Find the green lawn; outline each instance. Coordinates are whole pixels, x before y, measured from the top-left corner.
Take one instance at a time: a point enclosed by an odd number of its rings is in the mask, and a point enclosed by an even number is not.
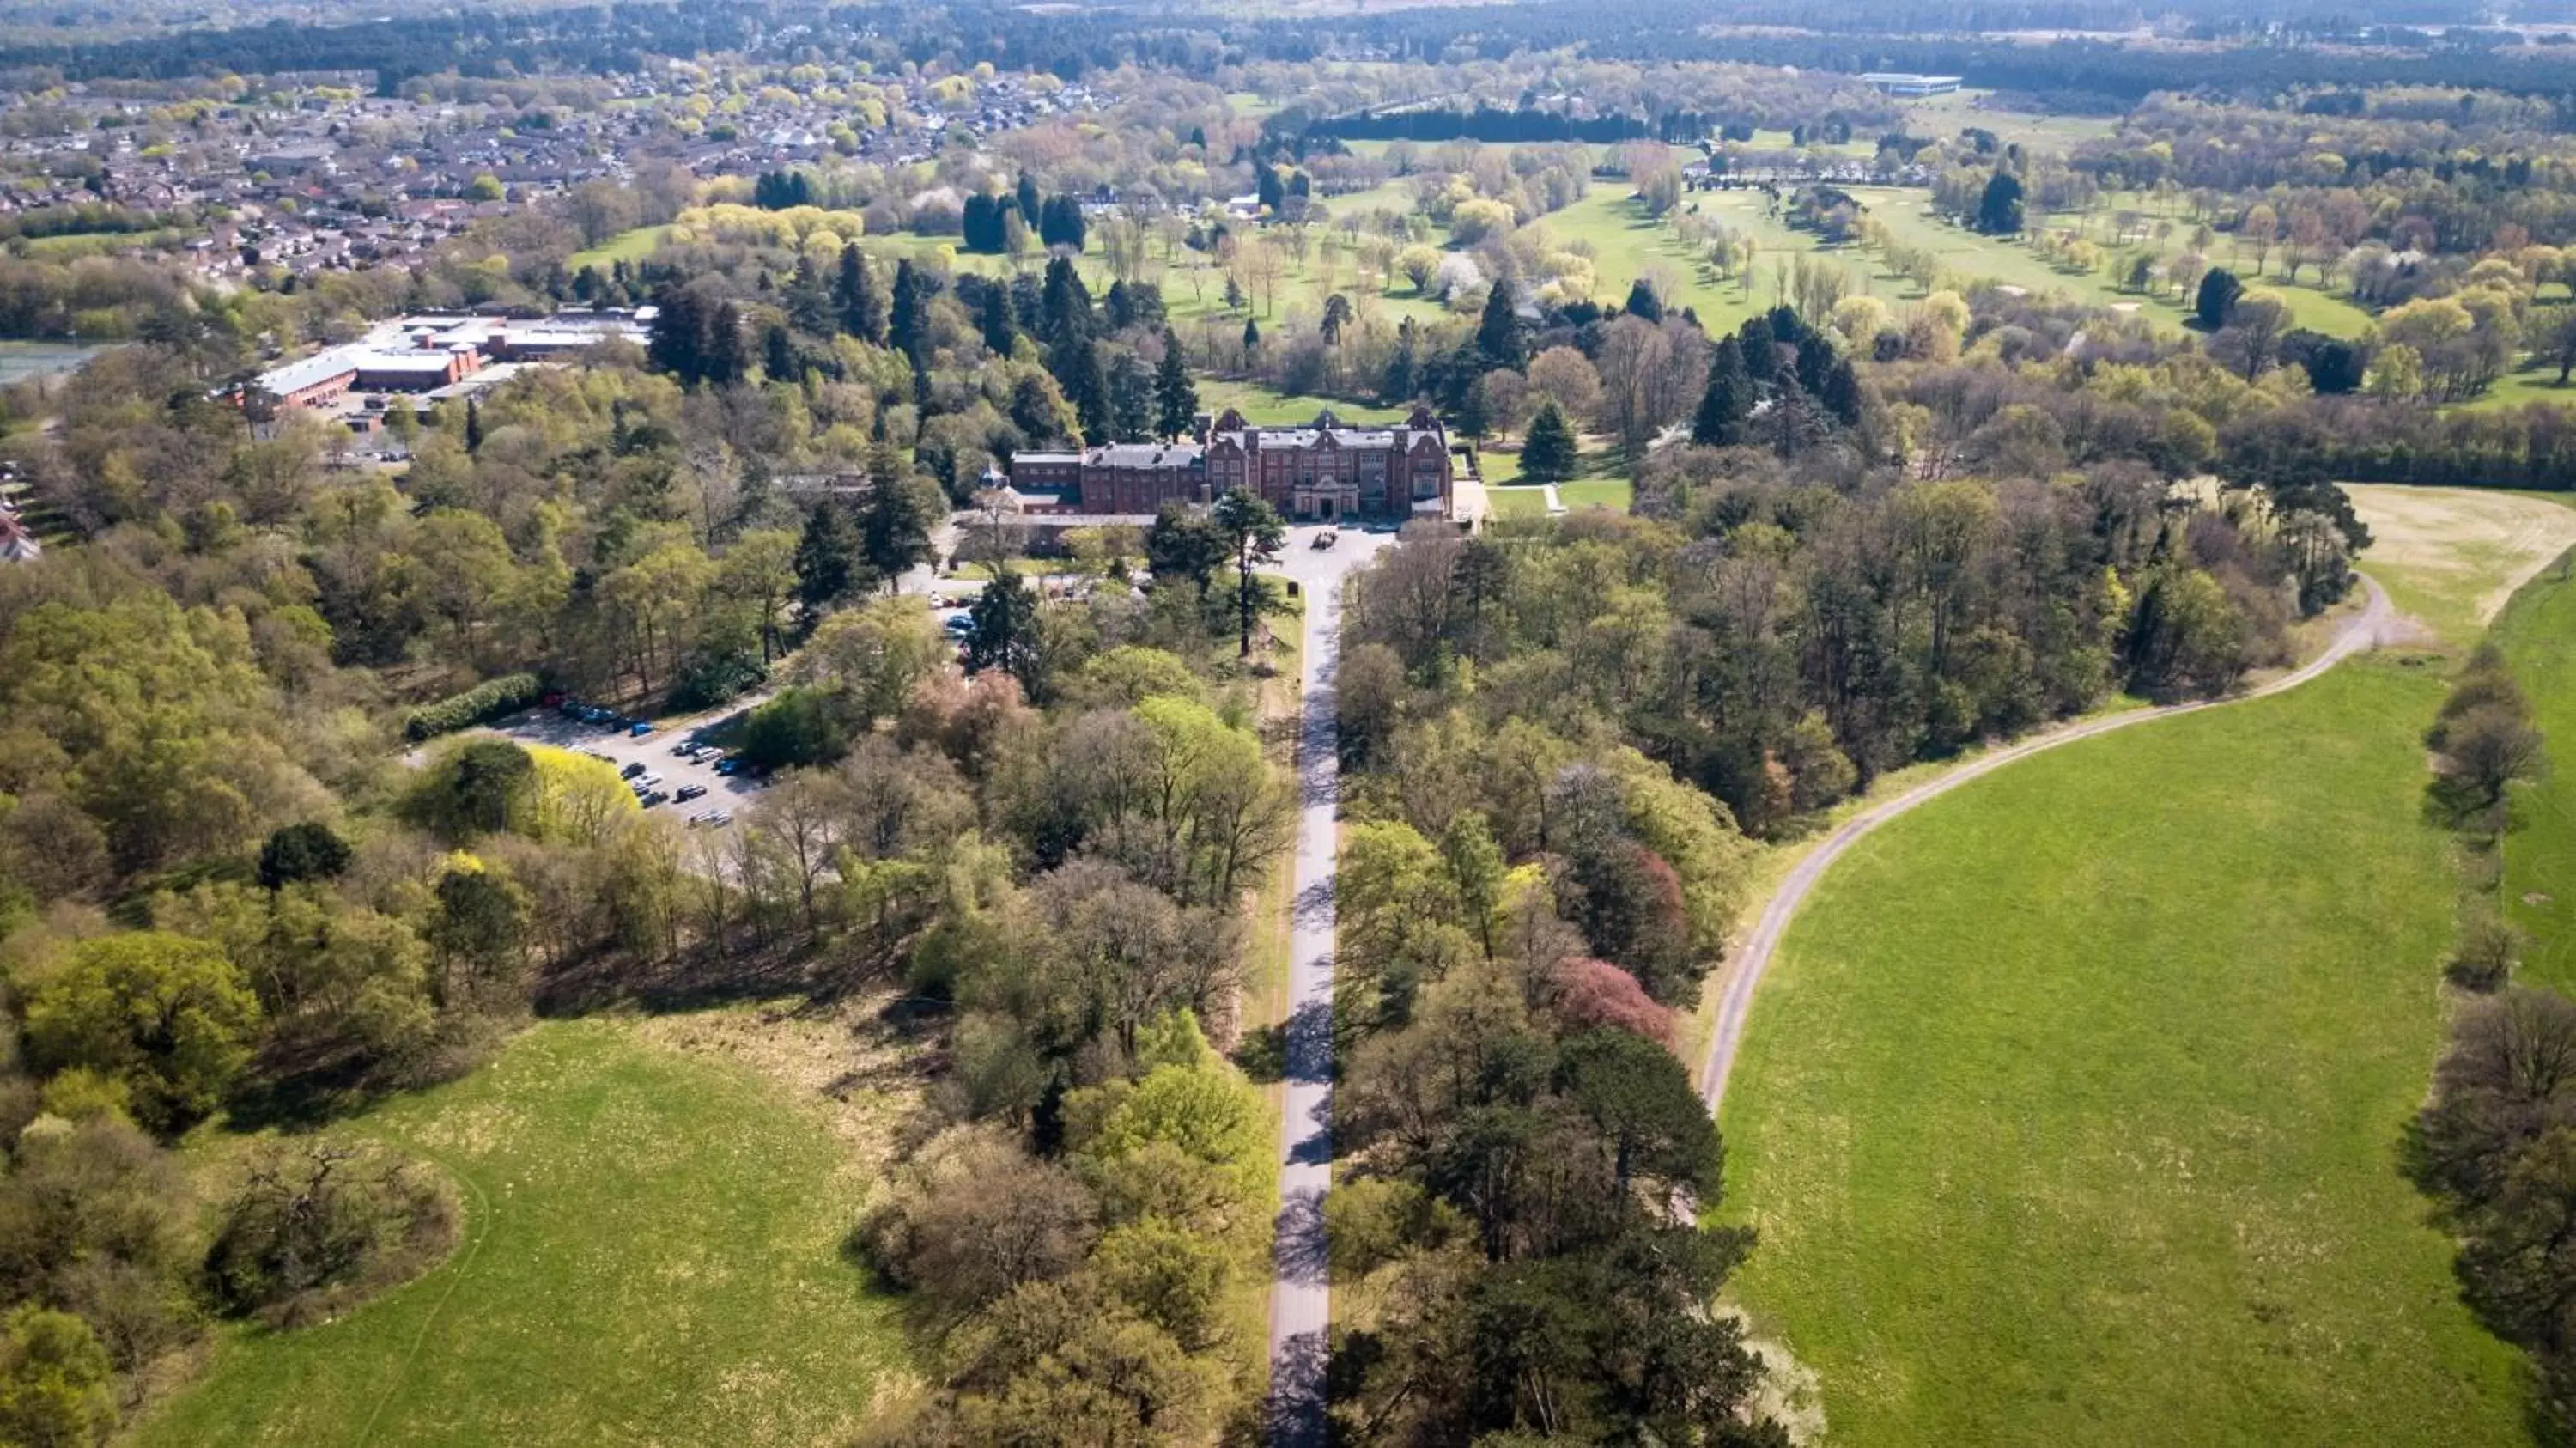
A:
[[[1975,127],[1992,132],[2003,142],[2040,150],[2065,151],[2079,141],[2107,137],[2116,132],[2117,117],[2047,115],[1985,108],[1981,103],[1991,92],[1965,89],[1950,94],[1900,102],[1905,113],[1903,128],[1910,135],[1944,138],[1956,136],[1962,128]]]
[[[1268,425],[1311,423],[1321,411],[1329,410],[1345,423],[1393,425],[1408,416],[1408,409],[1392,409],[1319,396],[1283,393],[1256,381],[1201,377],[1196,381],[1201,410],[1216,414],[1231,406],[1249,423]]]
[[[1812,249],[1812,240],[1770,219],[1759,194],[1747,192],[1705,192],[1689,195],[1683,203],[1753,237],[1758,253],[1749,274],[1740,279],[1721,279],[1708,270],[1668,225],[1648,219],[1624,182],[1597,180],[1582,200],[1532,223],[1562,242],[1587,244],[1594,259],[1596,300],[1623,303],[1639,274],[1653,275],[1662,284],[1667,308],[1690,307],[1712,335],[1736,329],[1745,318],[1774,304],[1771,258]],[[1854,272],[1854,290],[1861,290],[1869,264],[1856,253],[1837,254]]]
[[[2122,290],[2104,271],[2074,272],[2062,269],[2018,241],[1980,235],[1925,213],[1929,193],[1918,188],[1864,187],[1848,188],[1898,241],[1929,250],[1958,276],[2022,287],[2035,294],[2057,293],[2090,303],[2138,310],[2169,332],[2180,329],[2189,312],[2179,301],[2160,294],[2143,295]],[[2246,273],[2247,285],[2270,288],[2282,297],[2295,324],[2338,337],[2359,337],[2371,324],[2370,314],[2349,300],[2308,285]],[[2041,224],[2057,230],[2082,218],[2071,214],[2046,217]],[[2166,251],[2179,255],[2187,229],[2178,228]],[[2225,265],[2224,246],[2213,260]],[[2116,255],[2116,248],[2104,247],[2105,255]]]
[[[2562,559],[2520,590],[2493,626],[2493,637],[2504,650],[2548,740],[2553,770],[2545,779],[2516,791],[2516,826],[2504,843],[2504,895],[2511,920],[2530,936],[2521,971],[2526,981],[2576,991],[2576,587],[2568,579],[2568,559]]]
[[[2433,671],[2375,659],[2350,663],[2291,694],[2137,728],[2037,757],[1931,803],[1871,836],[1828,876],[1794,926],[1757,1006],[1727,1102],[1729,1218],[1756,1223],[1763,1238],[1736,1287],[1759,1327],[1819,1374],[1831,1442],[1851,1448],[1921,1444],[2499,1444],[2525,1442],[2517,1353],[2482,1332],[2457,1300],[2450,1246],[2397,1166],[2399,1134],[2423,1095],[2442,1031],[2438,973],[2452,925],[2449,842],[2421,820],[2422,730],[2441,692]]]
[[[2536,403],[2564,406],[2576,404],[2576,385],[2560,387],[2556,365],[2551,363],[2508,374],[2479,396],[2451,406],[2460,410],[2492,410],[2516,408]]]
[[[610,238],[599,246],[577,252],[568,259],[567,265],[573,272],[592,265],[605,269],[619,261],[636,262],[649,256],[660,247],[671,228],[667,224],[633,228]]]
[[[1591,479],[1558,484],[1559,499],[1569,510],[1599,507],[1625,512],[1631,503],[1632,484],[1624,479]],[[1499,518],[1546,517],[1545,488],[1539,485],[1489,486],[1488,496],[1493,514]]]
[[[1559,485],[1559,497],[1569,509],[1602,507],[1625,512],[1631,503],[1633,485],[1628,479],[1618,478],[1578,480]]]
[[[860,1204],[848,1151],[802,1106],[747,1070],[650,1044],[629,1024],[594,1020],[538,1024],[465,1080],[386,1103],[355,1126],[437,1164],[460,1183],[467,1214],[465,1243],[447,1264],[340,1321],[284,1336],[237,1330],[218,1335],[206,1377],[143,1427],[138,1444],[400,1445],[809,1444],[846,1440],[865,1419],[874,1387],[906,1363],[896,1310],[840,1252]]]

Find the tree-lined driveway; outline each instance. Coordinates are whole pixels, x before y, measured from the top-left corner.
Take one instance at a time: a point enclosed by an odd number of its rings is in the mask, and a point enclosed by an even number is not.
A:
[[[1338,663],[1342,581],[1393,537],[1341,529],[1331,549],[1312,546],[1326,528],[1292,528],[1282,569],[1299,587],[1305,603],[1297,761],[1299,788],[1280,1159],[1281,1208],[1278,1220],[1270,1331],[1271,1388],[1266,1411],[1268,1440],[1279,1448],[1320,1448],[1325,1440],[1323,1381],[1330,1310],[1320,1207],[1330,1182],[1331,1022],[1336,916],[1334,892],[1339,794],[1337,709],[1334,682]]]

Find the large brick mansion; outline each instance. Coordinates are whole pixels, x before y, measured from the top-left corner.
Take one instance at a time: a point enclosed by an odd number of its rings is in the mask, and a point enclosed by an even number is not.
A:
[[[1202,421],[1195,441],[1112,444],[1075,452],[1023,452],[1011,459],[1010,478],[1019,488],[1061,491],[1086,514],[1151,514],[1167,502],[1204,503],[1236,487],[1252,488],[1288,518],[1308,520],[1367,519],[1403,520],[1416,516],[1448,516],[1452,499],[1453,467],[1444,430],[1427,407],[1417,407],[1401,425],[1353,427],[1324,411],[1312,423],[1286,426],[1248,424],[1233,408]]]

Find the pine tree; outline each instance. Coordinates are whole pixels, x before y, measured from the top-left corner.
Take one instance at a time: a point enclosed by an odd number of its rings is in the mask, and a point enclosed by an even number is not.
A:
[[[1476,333],[1476,346],[1487,368],[1520,368],[1524,361],[1519,319],[1515,313],[1508,281],[1498,277],[1490,289]]]
[[[1035,230],[1041,223],[1042,202],[1039,189],[1033,177],[1024,173],[1017,183],[1016,199],[1024,225]]]
[[[893,284],[886,334],[888,344],[912,360],[917,372],[922,369],[926,344],[926,304],[929,285],[908,258],[899,261]]]
[[[1740,352],[1748,379],[1757,384],[1773,381],[1778,371],[1777,343],[1771,325],[1762,317],[1748,318],[1738,333]]]
[[[656,295],[657,316],[651,326],[648,343],[648,357],[656,366],[680,380],[683,385],[694,383],[703,373],[704,326],[696,293],[677,286],[665,285]]]
[[[1247,317],[1242,334],[1242,345],[1248,355],[1257,350],[1261,342],[1261,335],[1255,319]]]
[[[1828,371],[1817,397],[1823,409],[1846,427],[1857,426],[1861,418],[1862,404],[1861,392],[1854,367],[1848,358],[1839,358]]]
[[[1750,381],[1745,372],[1740,341],[1731,335],[1721,339],[1712,351],[1707,385],[1693,423],[1692,442],[1705,446],[1734,446],[1743,442],[1742,425],[1750,410],[1752,398]]]
[[[1381,390],[1382,399],[1390,405],[1401,406],[1410,403],[1416,397],[1419,384],[1418,368],[1410,318],[1400,331],[1397,344],[1389,359]]]
[[[1194,430],[1199,403],[1195,385],[1188,371],[1183,349],[1172,329],[1166,328],[1163,333],[1164,355],[1155,376],[1156,427],[1159,435],[1166,439],[1177,439],[1188,435]]]
[[[929,557],[930,531],[936,512],[933,486],[901,465],[899,452],[888,442],[871,449],[869,485],[861,500],[858,521],[862,555],[872,571],[892,588],[898,584],[900,575]]]
[[[1111,440],[1111,422],[1107,382],[1096,344],[1085,338],[1072,348],[1067,369],[1057,377],[1067,399],[1073,405],[1086,441],[1096,445]]]
[[[464,445],[469,454],[478,453],[484,439],[484,431],[477,400],[469,396],[467,403],[464,426]]]
[[[730,300],[718,304],[709,323],[703,371],[706,380],[723,386],[745,378],[751,368],[748,347],[744,334],[744,320],[739,306]]]
[[[1560,482],[1573,475],[1577,453],[1576,435],[1556,401],[1552,399],[1542,403],[1525,432],[1521,456],[1521,477],[1533,483]]]
[[[1109,369],[1107,379],[1113,435],[1118,442],[1144,442],[1152,435],[1155,418],[1154,380],[1134,353],[1120,350]]]
[[[885,342],[887,323],[884,303],[877,291],[871,269],[859,247],[853,243],[844,246],[835,291],[835,302],[843,329],[862,340],[878,346]]]
[[[1452,419],[1455,431],[1472,441],[1481,441],[1491,428],[1486,385],[1482,373],[1469,377],[1459,395]]]
[[[1649,322],[1661,323],[1664,315],[1662,303],[1648,279],[1641,276],[1634,281],[1625,306],[1626,312]]]
[[[863,569],[859,533],[838,501],[827,498],[809,513],[794,556],[798,595],[810,622],[815,615],[854,592]]]
[[[1017,329],[1007,288],[998,282],[985,287],[979,313],[979,326],[985,345],[998,357],[1008,357],[1012,355]]]
[[[1094,334],[1093,302],[1071,259],[1060,256],[1048,260],[1040,300],[1039,336],[1052,352],[1066,349]]]

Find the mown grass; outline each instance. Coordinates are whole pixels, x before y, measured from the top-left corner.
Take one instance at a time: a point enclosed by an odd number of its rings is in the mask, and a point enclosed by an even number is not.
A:
[[[2373,539],[2361,562],[2384,587],[2395,606],[2457,649],[2465,650],[2477,642],[2523,584],[2576,544],[2576,511],[2568,495],[2534,495],[2494,489],[2448,488],[2390,484],[2345,484],[2345,490]]]
[[[538,1024],[489,1064],[454,1084],[390,1101],[349,1126],[437,1165],[459,1184],[466,1211],[465,1242],[447,1263],[341,1320],[287,1335],[230,1329],[217,1336],[206,1376],[135,1435],[141,1445],[583,1445],[605,1443],[807,1444],[846,1439],[866,1418],[874,1389],[907,1361],[896,1309],[841,1252],[864,1188],[846,1149],[799,1105],[747,1070],[650,1044],[622,1022],[594,1020]]]
[[[2561,406],[2576,405],[2576,382],[2562,387],[2558,381],[2558,370],[2554,363],[2537,363],[2498,379],[2487,391],[2473,398],[2451,405],[2454,410],[2479,411],[2512,409],[2534,404]]]
[[[2570,582],[2574,554],[2553,564],[2520,590],[2494,624],[2492,634],[2532,702],[2554,768],[2540,780],[2517,789],[2514,798],[2515,827],[2503,840],[2503,894],[2509,919],[2528,936],[2520,974],[2528,982],[2576,991],[2576,582]]]
[[[567,267],[576,272],[585,266],[596,266],[606,270],[618,261],[635,262],[648,257],[659,248],[672,228],[666,224],[633,228],[608,239],[598,246],[574,253],[567,261]]]
[[[2020,287],[2036,295],[2058,294],[2091,304],[2135,309],[2166,331],[2180,331],[2189,313],[2180,301],[2162,293],[2126,292],[2102,271],[2078,272],[2062,269],[2021,242],[1978,234],[1925,213],[1929,193],[1914,188],[1856,187],[1850,190],[1899,242],[1931,251],[1944,267],[1966,279],[1984,279]],[[2371,324],[2370,314],[2347,299],[2304,285],[2250,274],[2243,275],[2248,286],[2268,288],[2281,296],[2295,324],[2338,337],[2359,337]],[[2077,218],[2052,214],[2041,224],[2057,228]],[[2179,231],[2166,253],[2178,256],[2182,248]],[[2225,265],[2224,254],[2212,259]]]
[[[1737,1287],[1760,1327],[1820,1374],[1832,1441],[1841,1444],[2502,1444],[2523,1440],[2517,1356],[2470,1320],[2449,1272],[2451,1248],[2398,1168],[2399,1134],[2421,1098],[2442,1031],[2438,975],[2453,919],[2448,840],[2421,819],[2422,729],[2441,691],[2433,669],[2378,658],[2350,663],[2289,695],[2160,722],[2037,757],[1929,804],[1871,836],[1829,874],[1793,927],[1760,998],[1728,1098],[1729,1217],[1759,1225],[1764,1238]]]
[[[1755,264],[1743,277],[1720,279],[1682,242],[1669,223],[1648,218],[1625,182],[1597,180],[1582,199],[1533,223],[1563,243],[1582,243],[1593,255],[1596,299],[1623,303],[1640,274],[1654,278],[1668,310],[1690,309],[1713,335],[1736,329],[1746,318],[1775,304],[1775,289],[1770,279],[1770,257],[1813,249],[1810,240],[1769,219],[1760,196],[1749,192],[1700,192],[1686,197],[1682,203],[1752,236],[1758,249]]]

